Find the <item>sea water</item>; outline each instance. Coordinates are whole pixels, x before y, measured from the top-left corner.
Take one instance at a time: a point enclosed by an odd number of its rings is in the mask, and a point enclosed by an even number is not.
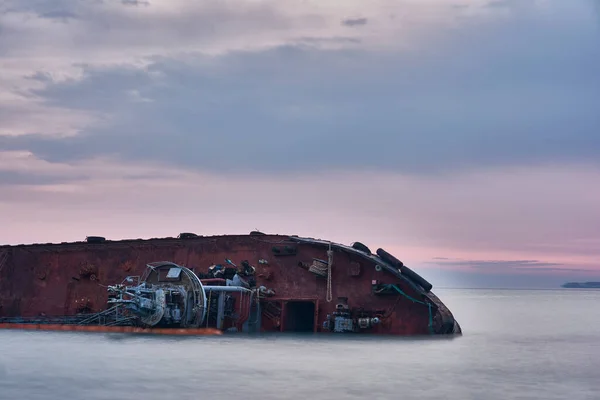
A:
[[[600,399],[600,290],[478,290],[439,289],[435,292],[452,311],[463,328],[464,335],[453,339],[435,338],[381,338],[347,335],[267,335],[259,336],[171,337],[118,334],[15,331],[0,331],[0,399],[83,399],[87,400],[106,399],[257,399],[418,399],[495,400],[518,399],[569,400]]]

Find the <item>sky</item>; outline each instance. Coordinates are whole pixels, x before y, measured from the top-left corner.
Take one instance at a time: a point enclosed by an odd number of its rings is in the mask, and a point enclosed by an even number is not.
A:
[[[554,287],[566,281],[600,280],[600,3],[595,0],[295,0],[206,0],[199,2],[183,0],[4,0],[0,10],[0,244],[76,241],[95,234],[111,239],[166,237],[189,231],[206,235],[259,231],[321,238],[348,244],[358,241],[388,250],[439,287]]]

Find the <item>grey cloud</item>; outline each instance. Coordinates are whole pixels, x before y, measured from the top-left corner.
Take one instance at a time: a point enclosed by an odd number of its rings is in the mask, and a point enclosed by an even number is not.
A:
[[[523,243],[523,249],[529,251],[549,255],[565,253],[575,254],[583,256],[593,256],[600,257],[600,247],[597,245],[593,245],[582,243],[572,243],[561,241],[558,243],[549,244]],[[597,226],[592,233],[594,233],[600,237],[600,231]]]
[[[355,37],[302,37],[295,39],[291,40],[291,45],[296,44],[299,46],[305,45],[312,46],[322,44],[357,44],[362,42],[361,38]]]
[[[420,274],[434,282],[438,282],[438,286],[458,287],[531,288],[557,288],[568,280],[594,280],[600,278],[600,272],[559,263],[543,262],[535,260],[464,260],[447,258],[451,261],[439,261],[426,263],[426,267],[419,269]],[[467,267],[467,269],[448,269],[447,267]]]
[[[453,259],[433,258],[437,261],[433,264],[448,266],[458,266],[482,269],[502,269],[506,268],[515,269],[530,270],[534,271],[539,270],[564,270],[564,268],[549,268],[563,266],[565,265],[560,263],[542,262],[537,260],[471,260]],[[443,259],[445,261],[439,261]]]
[[[186,167],[220,172],[237,171],[319,171],[330,168],[372,168],[414,173],[443,173],[481,167],[571,162],[600,163],[600,56],[596,35],[578,26],[561,26],[542,20],[516,19],[484,26],[469,23],[431,48],[419,49],[419,53],[387,53],[356,49],[323,51],[307,42],[297,46],[284,46],[261,52],[239,52],[216,58],[188,54],[184,60],[156,57],[146,70],[132,67],[87,68],[82,81],[48,82],[45,88],[36,92],[50,106],[111,114],[110,120],[84,130],[79,136],[56,140],[33,135],[0,138],[0,148],[31,151],[50,161],[70,161],[108,153],[130,160],[153,160]],[[525,35],[520,28],[525,23],[532,27]]]
[[[558,274],[548,274],[519,272],[518,274],[502,273],[485,273],[461,271],[450,271],[436,270],[429,268],[423,268],[418,270],[419,274],[430,281],[435,283],[434,288],[448,287],[463,288],[497,288],[548,289],[552,288],[557,289],[563,284],[568,281],[594,281],[600,278],[600,272],[585,270],[569,270],[564,273]]]
[[[536,0],[492,0],[487,3],[484,7],[491,9],[505,10],[509,10],[515,12],[535,12],[536,7],[539,5]]]
[[[76,19],[77,15],[74,13],[69,11],[63,10],[55,10],[57,11],[53,11],[45,12],[38,15],[43,18],[60,20],[63,22],[68,22],[69,19]]]
[[[110,174],[104,173],[100,170],[81,172],[77,172],[77,166],[71,166],[69,173],[30,171],[4,170],[0,169],[0,187],[4,186],[21,185],[47,185],[73,183],[76,182],[81,183],[87,181],[91,181],[98,177],[107,176],[129,181],[147,181],[159,179],[166,180],[172,179],[177,177],[177,173],[170,171],[160,171],[156,170],[149,172],[130,172],[124,169],[118,173],[111,172]]]
[[[150,2],[149,1],[137,0],[121,0],[121,3],[125,5],[134,6],[149,6],[150,4]]]
[[[36,81],[45,83],[49,83],[48,84],[53,82],[53,80],[51,75],[42,71],[39,71],[31,75],[25,76],[26,79],[30,79]]]
[[[551,271],[572,272],[585,272],[589,273],[589,269],[573,268],[556,268],[546,267],[536,268],[532,269],[531,267],[518,267],[515,269],[523,270],[532,271],[546,272]]]
[[[14,0],[4,0],[0,6],[0,13],[9,14],[7,13],[28,12],[33,13],[43,18],[70,18],[75,17],[77,13],[74,11],[91,4],[97,4],[103,2],[100,0],[54,0],[50,1],[44,0],[30,0],[26,1]]]
[[[348,26],[350,27],[366,25],[368,23],[368,19],[366,18],[348,18],[350,19],[346,19],[342,20],[342,25]]]
[[[40,185],[59,184],[90,179],[89,175],[81,174],[75,176],[53,175],[29,172],[15,171],[6,171],[0,170],[0,187],[4,185]]]
[[[322,26],[322,17],[311,15],[295,19],[284,15],[272,4],[261,2],[235,2],[235,4],[219,2],[199,2],[194,5],[188,5],[185,12],[146,13],[128,12],[127,7],[108,7],[110,2],[126,6],[145,5],[145,1],[126,0],[126,5],[120,0],[99,0],[93,1],[57,0],[53,2],[33,0],[25,2],[9,0],[5,10],[0,7],[0,18],[7,8],[11,12],[30,12],[39,15],[65,10],[75,14],[82,23],[61,34],[70,36],[70,40],[63,41],[61,35],[55,36],[56,32],[50,32],[46,38],[29,29],[27,25],[13,26],[0,35],[0,52],[22,54],[18,51],[20,46],[34,48],[40,52],[46,53],[50,50],[46,44],[51,38],[57,40],[53,45],[56,50],[63,53],[70,53],[77,57],[81,54],[95,54],[89,50],[93,48],[101,53],[125,52],[133,50],[137,54],[143,49],[153,49],[160,51],[194,48],[207,48],[219,43],[238,39],[244,35],[253,35],[267,31],[286,31],[294,24],[299,24],[307,27]]]
[[[487,5],[488,7],[495,8],[503,8],[512,6],[514,3],[514,1],[512,0],[493,0],[495,1],[490,1]]]

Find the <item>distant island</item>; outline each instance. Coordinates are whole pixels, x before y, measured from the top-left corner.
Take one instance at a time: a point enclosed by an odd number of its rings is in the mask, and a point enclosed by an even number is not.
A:
[[[589,288],[600,289],[600,282],[569,282],[562,285],[561,286],[561,287],[566,288]]]

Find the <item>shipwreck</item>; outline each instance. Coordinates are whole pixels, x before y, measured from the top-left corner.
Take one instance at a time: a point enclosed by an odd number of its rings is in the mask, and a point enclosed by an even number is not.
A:
[[[26,329],[94,330],[151,331],[169,333],[199,334],[205,332],[283,332],[356,333],[394,335],[461,335],[461,328],[450,311],[432,291],[433,285],[381,247],[374,252],[358,241],[349,246],[324,240],[294,236],[267,234],[255,231],[246,235],[201,236],[191,233],[182,233],[176,238],[166,238],[110,241],[103,237],[91,236],[80,242],[53,244],[32,244],[0,247],[0,327]]]

